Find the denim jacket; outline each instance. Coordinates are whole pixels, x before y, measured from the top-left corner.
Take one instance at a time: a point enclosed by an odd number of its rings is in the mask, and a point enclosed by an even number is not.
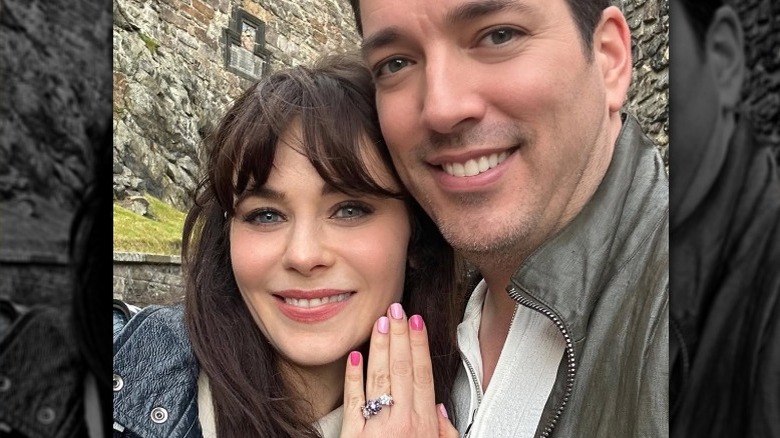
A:
[[[113,384],[114,398],[113,405],[114,437],[153,437],[190,438],[202,436],[197,407],[197,383],[199,368],[184,326],[182,306],[165,307],[153,306],[144,309],[134,316],[119,304],[114,306]]]

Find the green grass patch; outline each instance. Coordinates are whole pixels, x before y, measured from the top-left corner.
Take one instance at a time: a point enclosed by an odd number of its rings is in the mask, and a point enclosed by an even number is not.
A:
[[[123,207],[115,202],[113,208],[113,224],[114,228],[113,237],[114,251],[121,252],[138,252],[171,255],[180,255],[182,243],[182,234],[185,214],[171,206],[147,194],[143,196],[149,201],[148,213],[150,217],[142,216]]]

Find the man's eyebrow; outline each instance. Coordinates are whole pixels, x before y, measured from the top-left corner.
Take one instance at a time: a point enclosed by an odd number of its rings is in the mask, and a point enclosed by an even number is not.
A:
[[[479,0],[459,5],[447,13],[444,21],[451,26],[456,26],[469,21],[499,12],[510,10],[526,13],[532,11],[532,7],[526,3],[516,0]]]
[[[374,34],[364,39],[361,46],[361,53],[365,59],[370,53],[399,40],[401,35],[397,27],[396,26],[385,28]]]
[[[533,11],[533,7],[521,1],[515,0],[477,0],[459,5],[445,15],[445,22],[451,26],[457,26],[465,22],[489,15],[504,11],[513,10],[518,12],[527,13]],[[391,26],[384,28],[364,39],[361,46],[361,52],[364,58],[365,58],[373,52],[383,47],[394,43],[403,37],[397,26]]]

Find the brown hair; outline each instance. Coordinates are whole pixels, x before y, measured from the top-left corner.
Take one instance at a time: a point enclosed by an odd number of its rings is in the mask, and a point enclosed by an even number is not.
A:
[[[396,179],[391,160],[382,140],[374,103],[374,92],[370,73],[354,55],[331,55],[310,68],[301,66],[275,73],[247,89],[228,111],[213,134],[207,135],[205,142],[209,150],[206,173],[195,195],[195,202],[185,221],[183,247],[186,284],[185,321],[195,354],[210,381],[218,436],[263,436],[288,437],[319,436],[305,410],[305,402],[281,376],[282,359],[258,328],[239,292],[231,267],[228,231],[230,217],[234,212],[234,197],[249,189],[251,184],[264,185],[271,171],[278,139],[293,120],[300,120],[303,132],[301,149],[327,183],[346,193],[394,197],[405,200],[409,206],[412,234],[408,250],[407,271],[402,302],[407,314],[421,313],[429,332],[437,402],[447,402],[460,361],[456,346],[454,329],[462,313],[463,300],[458,298],[456,280],[459,276],[454,253],[431,220],[406,192],[391,192],[372,179],[360,152],[368,138]]]

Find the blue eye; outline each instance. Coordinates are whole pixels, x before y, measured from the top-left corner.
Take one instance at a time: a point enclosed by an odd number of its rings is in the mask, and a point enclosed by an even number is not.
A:
[[[331,217],[337,219],[356,219],[372,213],[374,211],[366,205],[359,204],[355,203],[350,203],[339,206]]]
[[[375,72],[375,76],[379,77],[390,74],[396,73],[411,63],[409,61],[402,58],[393,58],[379,65]]]
[[[284,216],[280,213],[274,210],[268,209],[262,209],[251,212],[245,219],[248,223],[249,222],[261,224],[273,224],[281,222],[285,220]]]

